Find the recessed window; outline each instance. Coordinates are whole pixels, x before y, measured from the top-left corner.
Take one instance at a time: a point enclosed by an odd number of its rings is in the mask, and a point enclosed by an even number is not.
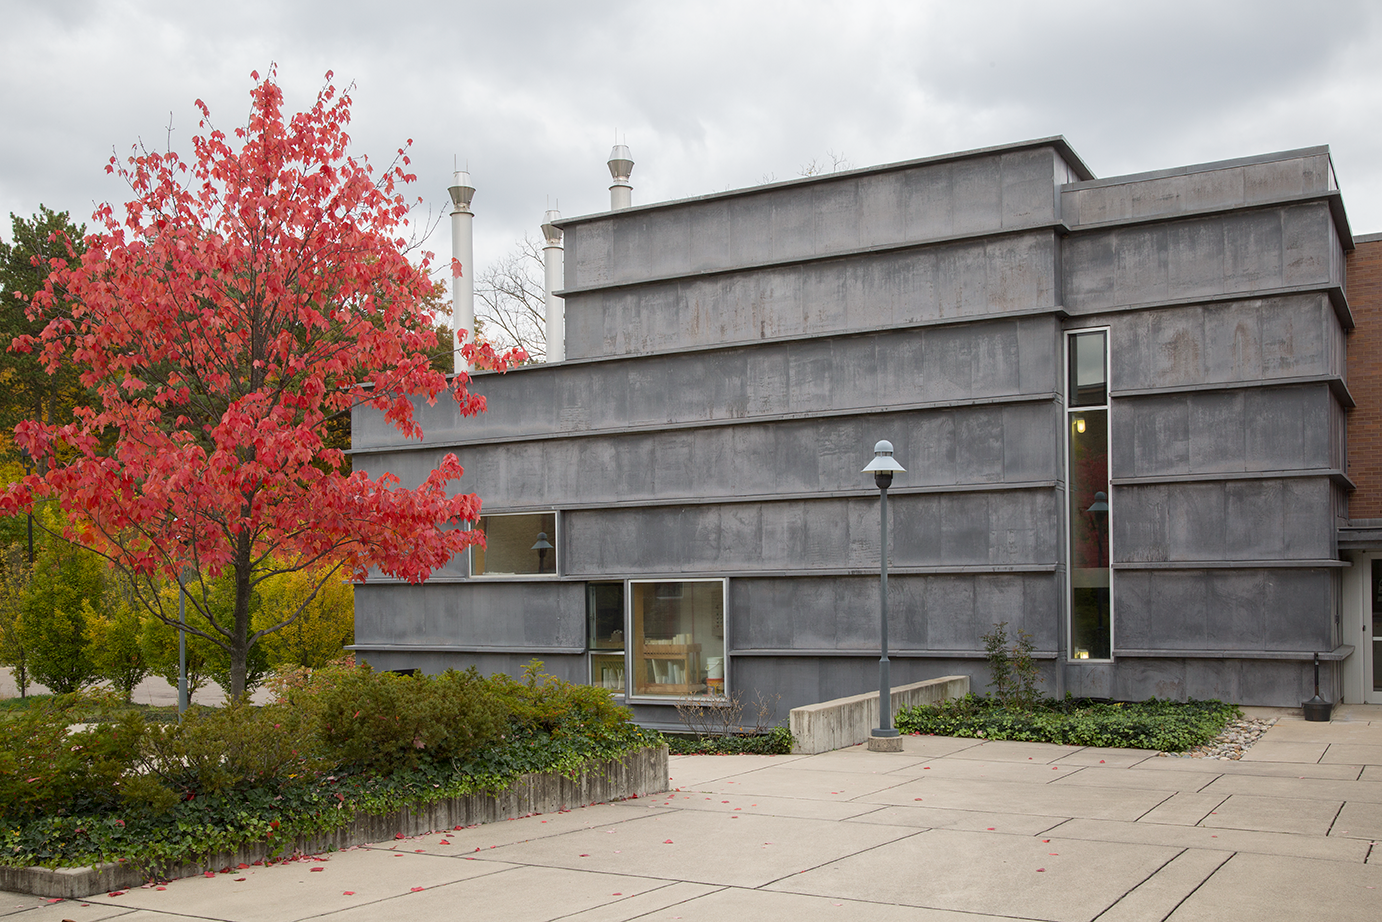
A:
[[[684,580],[680,581],[630,581],[629,627],[633,694],[639,696],[687,697],[692,696],[723,697],[726,689],[725,614],[726,581],[722,580]]]
[[[588,642],[591,684],[618,694],[626,694],[625,595],[625,583],[619,582],[593,582],[587,584]]]
[[[474,545],[471,554],[471,576],[557,575],[558,571],[558,546],[557,517],[555,512],[543,513],[481,516],[475,527],[485,534],[485,546]]]

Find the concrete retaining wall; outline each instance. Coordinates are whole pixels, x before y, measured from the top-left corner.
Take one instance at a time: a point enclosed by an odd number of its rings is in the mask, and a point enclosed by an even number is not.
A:
[[[856,745],[867,741],[871,730],[878,726],[878,692],[874,691],[792,709],[790,713],[790,728],[795,741],[794,753],[814,754]],[[951,675],[896,687],[891,690],[891,704],[894,714],[900,706],[914,706],[962,697],[970,691],[970,676]]]
[[[445,830],[662,792],[668,789],[668,750],[665,745],[641,750],[622,759],[594,764],[573,780],[557,773],[527,774],[499,794],[473,794],[409,808],[379,817],[361,813],[330,833],[297,839],[279,854],[314,854],[363,844],[393,840],[399,834],[410,837]],[[139,868],[121,862],[81,868],[0,867],[0,890],[69,899],[139,886],[150,876],[173,879],[269,859],[272,846],[258,842],[231,853],[216,853],[196,862],[171,867]]]

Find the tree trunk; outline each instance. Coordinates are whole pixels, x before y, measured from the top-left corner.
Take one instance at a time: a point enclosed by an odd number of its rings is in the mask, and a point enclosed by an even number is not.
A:
[[[235,592],[233,636],[230,643],[230,659],[231,687],[228,691],[232,699],[237,701],[245,697],[247,674],[250,625],[249,607],[251,592],[251,563],[252,543],[247,532],[239,536],[234,565]]]

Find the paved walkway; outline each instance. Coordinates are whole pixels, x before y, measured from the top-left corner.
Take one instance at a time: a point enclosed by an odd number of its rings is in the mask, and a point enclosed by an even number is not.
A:
[[[988,919],[1093,920],[1378,920],[1382,911],[1382,707],[1351,707],[1325,725],[1286,716],[1239,762],[1165,758],[1137,751],[923,737],[907,737],[903,754],[869,753],[861,747],[814,756],[674,757],[669,794],[350,850],[310,860],[60,903],[0,892],[3,922],[229,920],[566,920],[584,922],[634,920],[936,920],[978,922]]]

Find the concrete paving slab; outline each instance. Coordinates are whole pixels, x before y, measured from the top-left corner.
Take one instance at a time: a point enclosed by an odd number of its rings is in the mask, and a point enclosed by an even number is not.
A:
[[[1328,747],[1328,743],[1298,742],[1276,742],[1264,738],[1244,753],[1241,761],[1248,762],[1260,761],[1285,762],[1316,763],[1320,761]]]
[[[676,882],[563,917],[563,922],[626,922],[630,920],[692,918],[685,915],[689,905],[695,905],[702,897],[722,891],[727,888],[680,882]],[[738,893],[750,893],[755,891],[734,890]]]
[[[1202,793],[1238,793],[1340,802],[1344,801],[1374,803],[1382,803],[1382,783],[1362,781],[1337,781],[1324,779],[1268,777],[1245,775],[1223,775],[1204,787]]]
[[[1072,765],[1106,765],[1112,767],[1128,767],[1139,766],[1149,760],[1157,759],[1157,753],[1151,750],[1095,747],[1087,747],[1060,758],[1060,763]]]
[[[1177,772],[1214,773],[1225,775],[1253,775],[1267,777],[1316,778],[1330,780],[1357,780],[1364,766],[1342,764],[1328,765],[1294,762],[1279,762],[1206,759],[1158,758],[1141,763],[1137,766],[1140,770]]]
[[[1330,743],[1321,760],[1325,763],[1335,764],[1342,763],[1355,763],[1373,765],[1382,765],[1382,744],[1374,745],[1368,745],[1353,743]]]
[[[950,757],[960,759],[978,759],[1019,762],[1032,761],[1054,763],[1080,752],[1087,747],[1064,746],[1055,744],[1012,741],[986,741],[977,745],[954,753]]]
[[[1382,726],[1375,726],[1370,722],[1310,722],[1302,720],[1289,721],[1279,721],[1263,739],[1270,742],[1352,743],[1382,745]]]
[[[1349,802],[1344,804],[1329,833],[1331,837],[1350,837],[1371,840],[1382,841],[1382,804]]]
[[[1163,845],[1172,847],[1245,852],[1361,863],[1367,855],[1369,843],[1352,840],[1278,833],[1151,823],[1143,821],[1134,823],[1083,819],[1072,819],[1049,830],[1046,835],[1100,841]]]
[[[1060,817],[931,808],[918,805],[910,807],[897,806],[881,807],[847,821],[853,822],[903,826],[921,829],[940,828],[1028,836],[1039,835],[1066,820]]]
[[[935,778],[1016,781],[1038,784],[1052,783],[1064,777],[1079,773],[1082,767],[1065,764],[1052,765],[1044,762],[1001,762],[945,758],[929,760],[920,764],[892,773],[899,778]]]
[[[1135,820],[1159,804],[1166,796],[1164,792],[1105,787],[1030,784],[968,780],[951,781],[924,779],[859,798],[868,802],[909,806],[920,803],[925,806],[960,810],[1002,812],[1020,815]]]
[[[1382,886],[1382,867],[1358,864],[1240,853],[1232,857],[1168,917],[1168,922],[1220,922],[1228,915],[1244,919],[1327,919],[1331,922],[1374,922],[1378,917]]]
[[[773,765],[781,765],[800,760],[805,756],[724,755],[720,756],[669,756],[670,787],[690,788],[720,779],[758,770]]]
[[[697,810],[726,814],[747,813],[769,816],[800,817],[838,821],[868,813],[876,809],[875,805],[864,803],[825,801],[755,795],[742,795],[704,794],[700,792],[673,792],[649,803],[650,808],[664,807]]]
[[[1227,853],[1192,849],[1182,852],[1148,879],[1128,893],[1098,918],[1100,922],[1140,922],[1163,919],[1231,857]]]
[[[589,830],[502,847],[489,853],[495,860],[684,881],[707,884],[755,887],[915,833],[908,829],[872,824],[848,824],[829,821],[739,814],[723,815],[687,810],[671,815],[656,815],[600,830]]]
[[[359,848],[334,853],[319,860],[287,862],[267,867],[253,867],[211,878],[199,877],[171,881],[162,888],[136,888],[108,901],[126,907],[204,917],[231,922],[290,922],[369,903],[375,903],[413,893],[413,887],[434,888],[462,880],[494,874],[512,866],[495,861],[482,862],[410,853],[381,854],[378,850]]]
[[[865,744],[848,748],[820,754],[796,762],[793,766],[804,770],[854,772],[861,772],[873,774],[884,774],[896,772],[911,766],[919,765],[932,756],[904,751],[900,753],[887,753],[888,759],[875,758],[878,754],[869,752]]]
[[[510,867],[501,873],[485,878],[452,883],[325,915],[330,922],[376,922],[383,919],[453,919],[463,907],[463,918],[485,920],[489,922],[544,922],[594,908],[617,907],[619,903],[665,886],[667,882],[634,876],[585,872],[546,867]]]
[[[945,737],[926,735],[903,735],[903,755],[921,755],[929,757],[945,756],[984,745],[985,741],[972,738]],[[866,746],[854,747],[854,751],[866,751]]]
[[[1172,792],[1196,792],[1210,784],[1220,776],[1216,773],[1146,771],[1135,768],[1115,768],[1110,770],[1092,770],[1065,772],[1053,783],[1074,786],[1102,786]]]
[[[1177,854],[1177,850],[1152,846],[994,835],[948,830],[933,830],[773,883],[768,889],[994,915],[1067,922],[1087,922],[1159,870]]]
[[[1382,783],[1382,765],[1370,765],[1364,766],[1359,776],[1359,780],[1370,782]]]
[[[726,888],[704,897],[646,916],[647,922],[669,922],[676,919],[685,922],[725,922],[729,920],[752,920],[756,922],[841,922],[845,920],[867,920],[871,922],[997,922],[1011,917],[927,909],[832,897],[820,897],[782,892]]]
[[[814,801],[830,801],[845,802],[908,782],[906,778],[894,775],[857,772],[813,771],[797,769],[785,764],[711,782],[698,786],[703,792],[736,795],[774,796],[798,798]],[[891,754],[876,754],[885,758]]]
[[[1193,826],[1199,823],[1226,800],[1227,794],[1208,794],[1181,791],[1173,794],[1146,814],[1139,818],[1138,822]]]
[[[52,903],[41,897],[25,897],[26,902],[21,904],[9,899],[0,902],[0,918],[12,922],[62,922],[65,918],[75,922],[101,922],[118,919],[128,922],[143,922],[156,916],[113,904],[117,901],[106,897],[102,903],[94,903],[90,900],[60,900]],[[3,894],[7,897],[16,895]],[[166,918],[161,922],[168,922]]]
[[[1222,828],[1291,833],[1313,836],[1325,836],[1342,806],[1342,802],[1307,799],[1234,794],[1202,820],[1202,825],[1208,828]]]

